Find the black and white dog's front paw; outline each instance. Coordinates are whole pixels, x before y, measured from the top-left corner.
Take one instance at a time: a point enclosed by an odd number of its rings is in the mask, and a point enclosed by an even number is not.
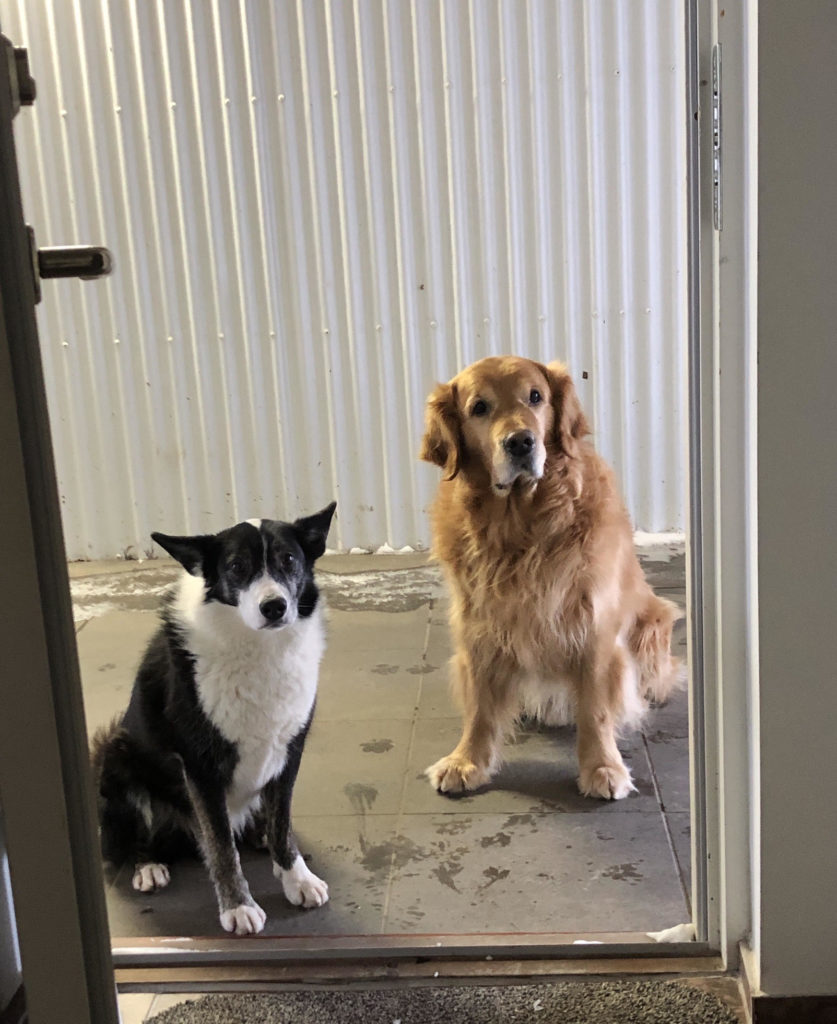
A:
[[[266,914],[258,904],[251,902],[221,912],[220,917],[221,924],[225,931],[234,933],[239,936],[260,933],[264,928],[266,920]]]
[[[291,904],[308,908],[323,906],[329,899],[327,883],[309,870],[302,857],[298,854],[290,869],[284,869],[274,861],[273,868],[274,875],[281,881],[283,890],[286,897]]]
[[[166,887],[170,881],[170,874],[167,864],[151,862],[137,863],[131,884],[134,890],[146,893],[155,891]]]

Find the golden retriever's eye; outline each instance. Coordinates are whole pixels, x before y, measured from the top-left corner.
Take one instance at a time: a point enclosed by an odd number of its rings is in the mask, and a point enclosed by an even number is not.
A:
[[[487,402],[481,399],[478,399],[471,408],[471,416],[480,417],[484,416],[488,413],[489,409]]]
[[[529,397],[529,403],[532,405],[537,405],[541,403],[542,399],[540,392],[536,389],[531,389]]]

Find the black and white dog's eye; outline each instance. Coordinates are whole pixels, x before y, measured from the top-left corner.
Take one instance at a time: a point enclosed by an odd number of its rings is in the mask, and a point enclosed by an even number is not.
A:
[[[281,556],[281,565],[284,570],[289,571],[294,568],[296,561],[295,556],[289,552],[284,552]]]
[[[542,401],[542,397],[540,393],[537,389],[531,389],[529,397],[529,403],[532,405],[537,405]]]
[[[233,574],[240,575],[244,570],[244,564],[242,560],[237,558],[231,561],[228,566],[228,570]]]
[[[471,409],[471,415],[477,417],[485,416],[488,412],[488,406],[487,402],[479,398],[473,405]]]

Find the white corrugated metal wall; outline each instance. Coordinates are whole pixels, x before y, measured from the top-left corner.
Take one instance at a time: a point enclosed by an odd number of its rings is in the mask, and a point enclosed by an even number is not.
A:
[[[617,467],[636,526],[652,531],[684,525],[686,293],[683,4],[666,0],[148,0],[0,0],[3,31],[29,49],[39,100],[15,121],[27,212],[41,244],[106,243],[114,253],[117,271],[106,283],[45,282],[40,322],[69,557],[109,557],[132,544],[141,553],[151,531],[214,530],[251,515],[291,516],[339,499],[339,524],[331,543],[341,547],[426,546],[426,510],[438,472],[416,461],[424,397],[433,384],[482,354],[511,352],[569,361],[601,449]]]

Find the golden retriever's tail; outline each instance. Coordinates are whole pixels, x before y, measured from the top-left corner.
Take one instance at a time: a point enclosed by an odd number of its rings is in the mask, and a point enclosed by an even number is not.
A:
[[[639,687],[641,694],[657,703],[664,703],[673,691],[681,685],[684,680],[681,660],[671,655],[671,641],[673,624],[684,616],[680,609],[672,602],[651,593],[645,608],[639,613],[628,638],[628,644],[636,659],[640,674]]]

